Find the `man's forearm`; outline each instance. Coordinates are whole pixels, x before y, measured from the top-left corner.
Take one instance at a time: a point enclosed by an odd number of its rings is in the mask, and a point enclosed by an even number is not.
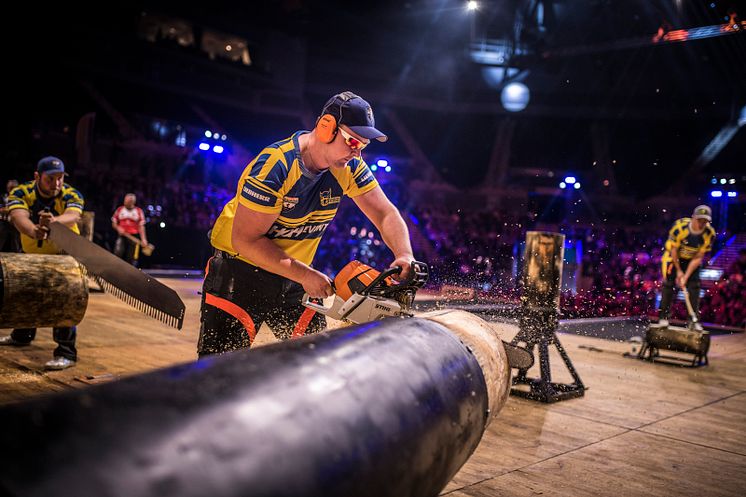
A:
[[[672,256],[672,261],[677,272],[682,272],[678,252],[677,250],[673,250],[671,254]]]
[[[405,222],[398,211],[393,211],[384,217],[379,226],[377,226],[385,243],[393,253],[395,258],[406,256],[414,257],[410,241],[409,232]]]
[[[80,219],[80,214],[75,211],[69,211],[71,212],[66,212],[55,218],[55,221],[68,227],[68,228],[72,228]]]
[[[31,238],[36,238],[36,225],[31,221],[29,217],[22,217],[15,215],[17,216],[11,216],[12,223],[19,232]]]
[[[304,275],[310,270],[309,266],[291,257],[267,237],[263,236],[253,241],[237,240],[232,241],[234,249],[243,257],[248,259],[261,268],[299,283],[301,282]]]

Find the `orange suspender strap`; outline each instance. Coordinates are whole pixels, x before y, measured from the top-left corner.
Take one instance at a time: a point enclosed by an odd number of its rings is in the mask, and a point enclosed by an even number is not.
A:
[[[306,308],[299,319],[292,333],[291,338],[298,338],[304,335],[316,311],[310,308]]]
[[[221,298],[209,293],[205,293],[205,303],[220,309],[229,314],[239,321],[245,328],[249,336],[250,344],[252,344],[256,335],[256,331],[253,321],[248,313],[243,309],[237,305],[225,299]]]

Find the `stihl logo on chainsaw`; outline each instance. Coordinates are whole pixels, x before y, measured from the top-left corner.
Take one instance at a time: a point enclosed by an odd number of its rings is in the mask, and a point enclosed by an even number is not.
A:
[[[393,313],[394,311],[392,307],[380,304],[381,303],[377,303],[375,306],[375,309],[378,309],[388,313]]]

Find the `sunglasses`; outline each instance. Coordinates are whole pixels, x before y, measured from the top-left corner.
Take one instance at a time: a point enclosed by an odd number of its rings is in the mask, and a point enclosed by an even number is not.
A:
[[[338,128],[342,135],[347,146],[354,150],[360,151],[364,149],[369,143],[365,143],[356,138],[348,133],[342,128]]]

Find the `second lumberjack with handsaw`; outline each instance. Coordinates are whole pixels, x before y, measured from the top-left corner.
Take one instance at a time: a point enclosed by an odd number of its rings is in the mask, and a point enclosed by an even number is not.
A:
[[[11,220],[20,232],[24,251],[28,253],[51,254],[67,253],[80,262],[105,290],[150,316],[176,328],[181,328],[186,308],[176,292],[79,235],[77,223],[84,206],[82,195],[64,181],[65,171],[63,162],[58,158],[49,156],[39,161],[34,180],[20,185],[11,192],[8,203]],[[46,364],[47,369],[64,369],[74,365],[77,358],[77,351],[75,347],[76,326],[53,329],[53,336],[58,345],[54,353],[55,358]],[[0,338],[0,345],[25,346],[33,340],[36,329],[15,329],[10,336]]]

